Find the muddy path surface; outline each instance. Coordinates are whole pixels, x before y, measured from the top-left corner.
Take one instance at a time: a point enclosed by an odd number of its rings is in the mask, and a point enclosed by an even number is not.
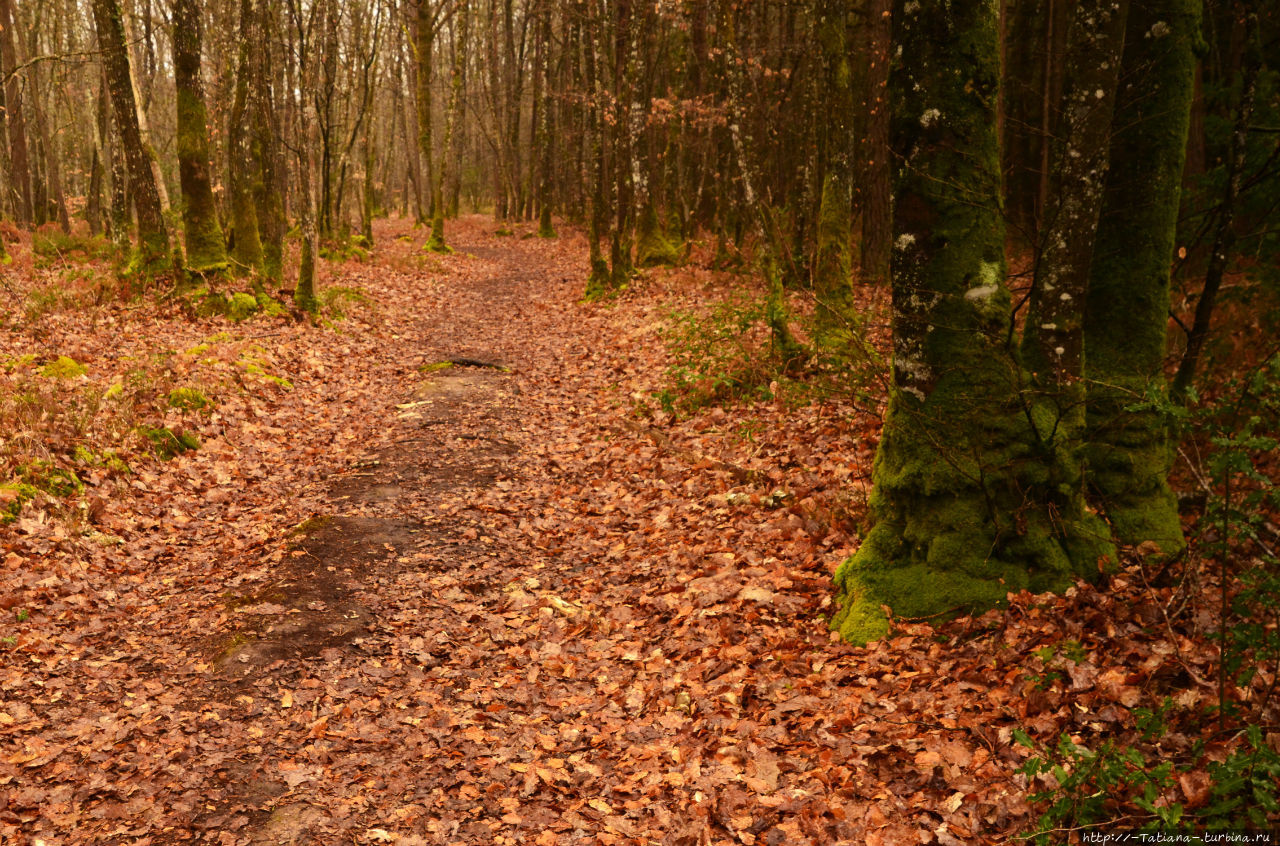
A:
[[[379,432],[346,466],[323,481],[322,509],[294,528],[287,554],[258,579],[240,585],[232,606],[234,623],[215,659],[207,693],[228,711],[230,766],[214,774],[226,782],[192,821],[197,836],[252,843],[324,843],[343,838],[486,842],[497,832],[488,825],[505,814],[494,793],[510,775],[494,771],[480,737],[495,719],[472,690],[502,684],[495,658],[496,644],[510,639],[499,612],[525,555],[495,529],[514,512],[479,497],[498,482],[516,485],[522,432],[520,362],[528,359],[521,340],[538,333],[525,314],[532,292],[546,288],[548,270],[526,255],[484,244],[457,244],[463,259],[481,266],[459,286],[440,290],[439,309],[424,313],[395,340],[404,378]]]

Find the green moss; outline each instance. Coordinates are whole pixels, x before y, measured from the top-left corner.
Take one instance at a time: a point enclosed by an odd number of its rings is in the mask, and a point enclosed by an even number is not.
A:
[[[323,530],[333,522],[334,517],[325,515],[315,515],[304,520],[288,532],[291,537],[304,537],[311,536]]]
[[[637,234],[635,263],[637,267],[673,266],[680,261],[682,250],[677,242],[669,238],[661,225],[655,208],[651,204],[644,209],[639,222]]]
[[[17,476],[27,485],[55,497],[68,497],[79,493],[83,488],[83,484],[73,471],[59,467],[47,461],[35,460],[17,469]]]
[[[4,365],[6,372],[25,369],[33,365],[39,360],[39,356],[32,353],[28,353],[16,357],[12,359],[7,360]]]
[[[259,309],[264,315],[271,316],[279,316],[286,313],[286,309],[282,303],[264,292],[255,295],[256,302]]]
[[[830,345],[853,324],[852,305],[852,271],[850,241],[850,212],[846,192],[834,172],[825,177],[820,205],[813,284],[817,305],[816,313],[819,342]]]
[[[260,378],[289,390],[293,389],[293,383],[287,379],[268,373],[258,364],[251,361],[244,363],[246,373]]]
[[[220,344],[229,343],[235,340],[231,335],[225,332],[218,332],[196,345],[184,351],[184,355],[195,356],[199,356],[209,351],[214,346]]]
[[[506,227],[501,227],[494,231],[494,236],[503,237],[514,237],[515,233],[514,231]]]
[[[552,239],[557,238],[557,233],[553,226],[549,209],[545,207],[539,218],[539,225],[537,233],[537,237],[545,239]]]
[[[200,449],[200,442],[194,435],[180,430],[175,432],[166,427],[150,427],[142,426],[137,430],[151,445],[156,456],[162,460],[167,461],[187,451]]]
[[[220,291],[210,289],[206,286],[198,286],[186,295],[192,304],[196,315],[201,317],[224,316],[228,313],[230,305],[227,295]]]
[[[19,516],[23,506],[39,494],[39,490],[32,485],[20,482],[0,483],[0,524],[11,523]]]
[[[82,377],[87,374],[87,368],[67,356],[60,356],[55,360],[45,365],[39,372],[42,377],[57,380],[68,380]]]
[[[115,246],[103,236],[68,234],[57,228],[34,232],[32,239],[32,252],[36,255],[49,259],[86,261],[101,260],[110,260],[115,254]]]
[[[227,316],[234,321],[240,321],[248,318],[259,311],[259,305],[255,295],[243,292],[236,292],[231,298],[228,305]]]
[[[201,392],[197,388],[183,387],[170,391],[168,398],[168,403],[171,407],[189,411],[198,411],[210,407],[214,404]]]
[[[351,240],[346,242],[326,244],[320,248],[320,258],[334,262],[358,261],[363,263],[369,259],[369,250],[362,245],[363,237],[357,236]]]
[[[106,469],[116,474],[125,475],[131,471],[128,465],[114,450],[109,449],[100,454],[83,445],[75,447],[74,459],[77,463],[89,467]]]
[[[447,369],[454,366],[452,362],[444,361],[442,362],[438,362],[420,365],[417,370],[422,373],[432,373]]]
[[[1200,4],[1189,0],[1156,0],[1133,8],[1127,18],[1123,68],[1133,68],[1137,83],[1121,87],[1116,103],[1110,162],[1086,300],[1084,368],[1088,389],[1088,456],[1091,488],[1121,541],[1132,545],[1151,540],[1171,555],[1185,546],[1174,498],[1166,481],[1172,461],[1172,437],[1163,373],[1169,300],[1169,278],[1176,233],[1200,24]]]

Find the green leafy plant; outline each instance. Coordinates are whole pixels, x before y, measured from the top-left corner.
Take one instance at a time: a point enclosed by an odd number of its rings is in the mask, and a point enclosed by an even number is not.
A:
[[[768,399],[772,397],[771,384],[779,374],[781,363],[771,359],[765,304],[743,293],[737,293],[718,303],[705,313],[677,309],[669,313],[665,340],[670,362],[666,374],[669,386],[654,395],[666,412],[692,411],[705,406],[747,398]]]
[[[1087,828],[1110,824],[1123,817],[1142,832],[1166,831],[1179,825],[1183,816],[1182,804],[1159,802],[1162,794],[1173,786],[1173,763],[1166,760],[1154,763],[1157,758],[1150,742],[1163,733],[1165,707],[1156,712],[1135,710],[1143,736],[1143,747],[1126,745],[1108,740],[1091,749],[1064,733],[1053,746],[1037,743],[1023,729],[1015,729],[1013,735],[1016,742],[1034,752],[1018,770],[1033,781],[1037,780],[1045,787],[1029,796],[1031,801],[1046,806],[1030,841],[1038,844],[1053,844],[1052,834],[1063,830]],[[1131,814],[1132,807],[1146,814],[1145,818]]]

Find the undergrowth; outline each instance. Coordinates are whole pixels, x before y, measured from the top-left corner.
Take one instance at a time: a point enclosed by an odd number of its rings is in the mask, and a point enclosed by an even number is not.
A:
[[[793,408],[835,396],[851,399],[856,404],[872,405],[887,366],[856,324],[838,333],[826,332],[823,341],[810,343],[803,365],[787,361],[775,345],[769,323],[769,303],[766,295],[741,287],[707,308],[673,309],[667,313],[663,337],[670,362],[665,373],[665,386],[653,394],[665,413],[689,414],[710,406],[780,400]],[[817,337],[812,316],[801,314],[796,319],[800,337]]]
[[[148,461],[167,461],[201,446],[197,432],[217,410],[218,398],[232,393],[290,390],[292,385],[276,372],[275,358],[262,348],[220,332],[185,352],[165,351],[135,355],[112,361],[82,362],[55,351],[28,353],[0,363],[0,461],[0,522],[10,522],[42,511],[74,524],[90,487],[122,480]]]
[[[1207,449],[1207,459],[1192,469],[1207,495],[1192,537],[1191,552],[1177,574],[1166,561],[1144,579],[1173,586],[1163,612],[1169,640],[1212,639],[1218,648],[1213,702],[1193,708],[1175,706],[1170,699],[1132,710],[1132,727],[1086,738],[1064,734],[1051,741],[1034,739],[1027,731],[1014,733],[1019,743],[1033,751],[1021,770],[1037,788],[1029,798],[1041,809],[1031,840],[1037,844],[1062,843],[1064,833],[1112,829],[1121,825],[1137,831],[1187,834],[1192,842],[1211,842],[1199,835],[1245,829],[1273,829],[1280,821],[1280,560],[1275,522],[1280,510],[1280,437],[1280,356],[1273,355],[1246,375],[1227,380],[1216,402],[1196,410],[1188,440]]]

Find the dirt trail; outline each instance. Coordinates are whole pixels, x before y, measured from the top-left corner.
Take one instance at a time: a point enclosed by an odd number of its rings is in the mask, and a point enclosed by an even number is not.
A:
[[[297,740],[235,750],[223,793],[194,823],[208,835],[256,843],[322,843],[351,835],[352,816],[374,804],[385,808],[356,832],[376,840],[385,826],[423,830],[422,816],[459,780],[451,769],[484,718],[467,727],[455,724],[472,709],[453,697],[467,679],[496,675],[488,660],[491,633],[476,625],[477,615],[501,602],[518,556],[493,538],[493,514],[476,509],[475,493],[508,476],[519,426],[520,372],[506,363],[520,359],[512,344],[535,330],[518,316],[542,273],[516,252],[462,243],[458,252],[491,265],[464,286],[446,290],[441,310],[428,312],[404,331],[394,356],[415,364],[387,415],[379,443],[325,482],[329,513],[317,514],[298,527],[289,555],[272,568],[268,577],[232,602],[238,622],[217,656],[209,693],[233,709],[227,716],[253,741],[277,730],[279,708],[292,709],[303,718],[289,722]],[[450,841],[466,835],[447,823],[430,834]],[[404,693],[389,712],[370,694]],[[413,705],[425,699],[440,706],[431,713]]]

